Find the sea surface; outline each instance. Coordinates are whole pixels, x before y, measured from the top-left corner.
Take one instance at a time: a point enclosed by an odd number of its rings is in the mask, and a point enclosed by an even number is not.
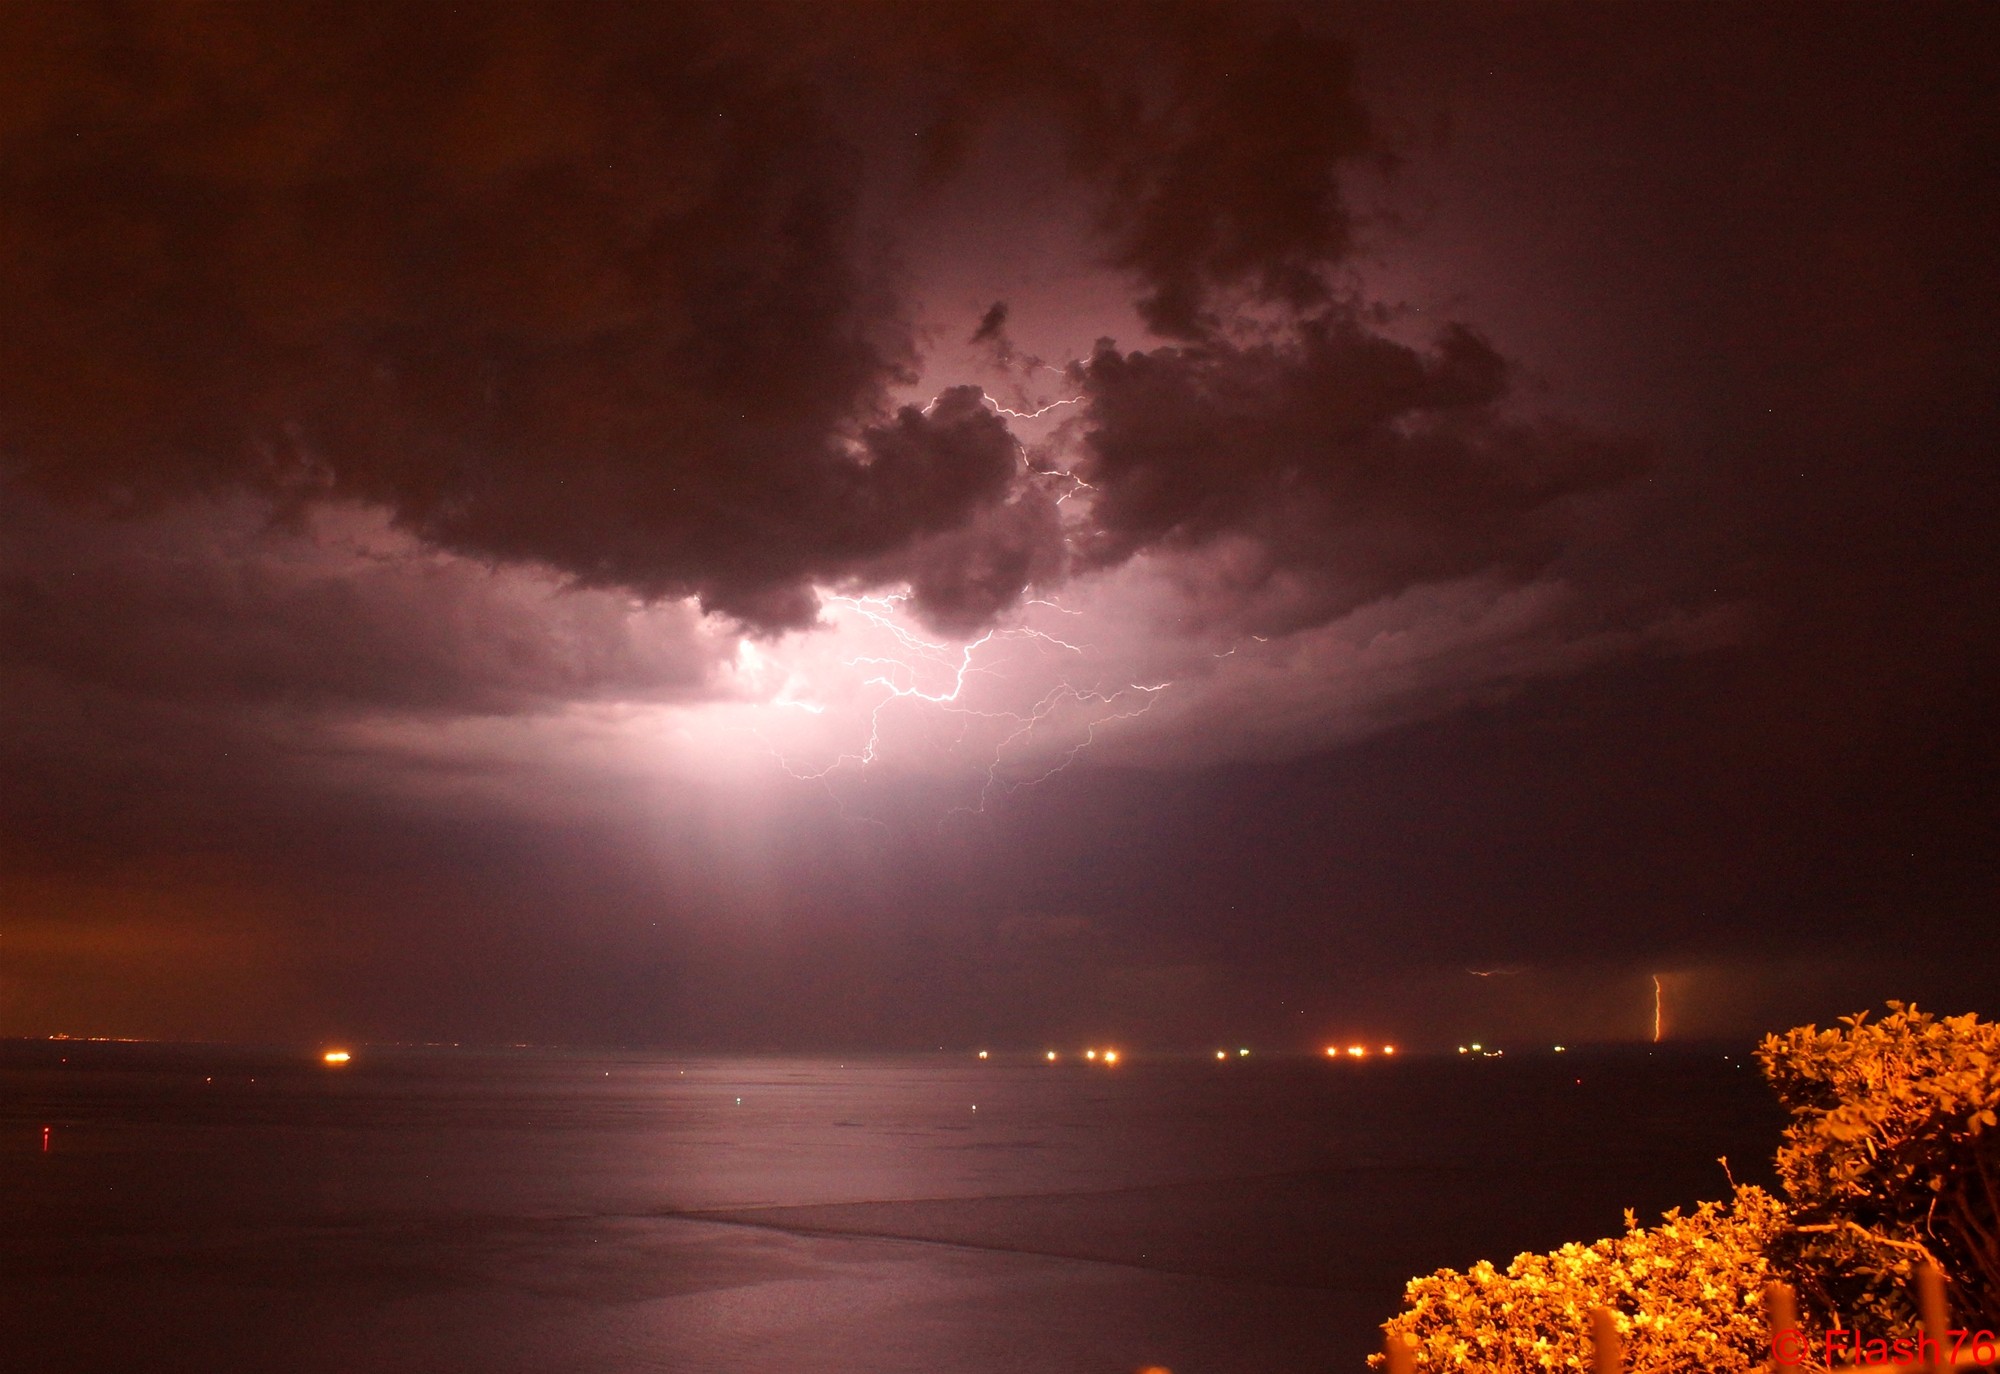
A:
[[[1128,1054],[1115,1068],[1006,1053],[811,1059],[356,1046],[352,1063],[331,1069],[304,1052],[70,1042],[0,1043],[0,1371],[421,1372],[802,1371],[932,1374],[1359,1370],[1407,1276],[1617,1232],[1628,1206],[1643,1215],[1728,1193],[1721,1155],[1741,1182],[1766,1180],[1781,1119],[1753,1064],[1731,1047],[1325,1061],[1303,1057],[1159,1058]]]

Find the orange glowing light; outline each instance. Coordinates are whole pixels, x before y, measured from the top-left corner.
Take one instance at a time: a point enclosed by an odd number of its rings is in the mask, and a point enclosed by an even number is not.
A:
[[[989,1058],[989,1054],[988,1051],[982,1050],[978,1052],[977,1057],[981,1060],[985,1060]]]
[[[1094,1048],[1086,1050],[1086,1059],[1094,1060],[1098,1057],[1097,1052]]]
[[[1380,1053],[1387,1055],[1393,1055],[1397,1052],[1395,1046],[1391,1045],[1383,1045]]]
[[[1218,1050],[1215,1057],[1219,1060],[1226,1060],[1226,1051]]]
[[[329,1050],[323,1054],[323,1061],[329,1065],[339,1065],[348,1063],[351,1059],[350,1052],[343,1050]]]
[[[1106,1064],[1115,1064],[1119,1058],[1119,1053],[1115,1050],[1108,1050],[1103,1054],[1103,1059]]]
[[[1357,1058],[1365,1056],[1366,1052],[1365,1047],[1358,1045],[1352,1045],[1347,1048],[1346,1052],[1349,1056]]]
[[[1058,1058],[1056,1051],[1048,1051],[1045,1056],[1046,1060],[1050,1062],[1055,1062]]]
[[[1331,1046],[1327,1046],[1325,1052],[1328,1057],[1337,1057],[1339,1051],[1337,1047]]]

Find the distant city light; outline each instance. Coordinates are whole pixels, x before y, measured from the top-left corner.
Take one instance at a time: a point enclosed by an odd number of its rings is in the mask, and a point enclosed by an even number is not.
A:
[[[1058,1061],[1058,1053],[1052,1050],[1045,1053],[1045,1057],[1047,1061],[1052,1062]]]
[[[343,1050],[329,1050],[323,1054],[323,1061],[330,1065],[336,1065],[348,1063],[351,1058],[350,1052]]]
[[[1554,1052],[1559,1053],[1566,1052],[1566,1046],[1558,1044],[1553,1047]]]
[[[1333,1046],[1328,1046],[1325,1050],[1326,1055],[1330,1057],[1337,1057],[1339,1053],[1338,1047]]]
[[[1251,1053],[1248,1048],[1239,1048],[1238,1053],[1239,1057],[1247,1056]]]
[[[1215,1057],[1219,1060],[1226,1060],[1226,1051],[1218,1050]]]
[[[1358,1058],[1364,1056],[1366,1052],[1365,1047],[1358,1045],[1353,1045],[1348,1047],[1346,1052],[1349,1056]]]
[[[989,1053],[985,1050],[980,1050],[977,1055],[980,1060],[985,1060],[989,1058]]]
[[[1395,1045],[1383,1045],[1380,1052],[1386,1056],[1393,1055],[1397,1052]]]
[[[1094,1048],[1086,1049],[1086,1059],[1094,1060],[1098,1057],[1098,1053]]]
[[[1119,1053],[1115,1050],[1108,1050],[1104,1052],[1103,1059],[1106,1064],[1115,1064],[1119,1058]]]

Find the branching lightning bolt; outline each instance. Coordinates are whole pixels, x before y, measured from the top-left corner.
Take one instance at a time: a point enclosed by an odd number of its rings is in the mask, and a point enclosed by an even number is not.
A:
[[[999,626],[965,643],[940,642],[914,630],[902,614],[908,594],[857,595],[822,592],[822,602],[874,630],[887,644],[843,661],[842,667],[858,675],[859,685],[877,694],[869,709],[865,738],[820,766],[805,766],[784,755],[760,730],[757,734],[786,775],[831,789],[832,777],[846,769],[860,774],[884,760],[885,731],[894,710],[916,708],[956,719],[959,731],[949,747],[952,752],[970,750],[977,736],[980,782],[976,802],[952,810],[982,813],[993,798],[1035,786],[1069,767],[1098,740],[1100,730],[1147,713],[1173,682],[1127,683],[1114,687],[1074,679],[1067,671],[1030,706],[988,710],[971,702],[968,689],[981,679],[1000,679],[1021,660],[1007,656],[1010,647],[1085,661],[1088,645],[1024,625]],[[1082,392],[1026,410],[1005,406],[981,389],[981,399],[996,415],[1029,422],[1086,400]],[[1073,472],[1034,466],[1016,442],[1021,461],[1035,480],[1059,479],[1069,485],[1056,499],[1057,505],[1093,488]],[[1025,776],[1009,776],[1010,763],[1031,752],[1029,743],[1059,727],[1067,731],[1081,727],[1080,738],[1035,747],[1031,753],[1046,763]],[[1044,596],[1021,603],[1075,619],[1083,614]],[[827,708],[815,702],[782,700],[778,703],[817,715]],[[1031,360],[1030,365],[1070,376],[1070,370]],[[922,407],[929,415],[942,395]]]
[[[1029,420],[1038,419],[1055,409],[1076,404],[1085,399],[1082,394],[1046,404],[1035,410],[1026,412],[1014,410],[1001,405],[989,395],[982,394],[982,398],[996,413],[1013,418]]]
[[[1016,419],[1029,420],[1038,419],[1056,409],[1078,404],[1086,399],[1084,393],[1050,402],[1030,411],[1015,410],[1002,404],[981,388],[981,401],[997,414]],[[921,408],[921,413],[929,415],[938,403],[940,397],[934,397]]]
[[[1066,676],[1031,706],[1017,709],[983,709],[966,701],[968,689],[980,677],[1000,675],[1005,662],[994,662],[996,651],[1015,643],[1082,659],[1088,652],[1086,645],[1028,626],[998,627],[958,646],[928,638],[910,629],[897,615],[906,595],[865,596],[828,593],[822,599],[885,635],[896,652],[860,654],[843,661],[843,666],[860,674],[859,683],[880,693],[869,712],[866,736],[857,748],[844,751],[822,766],[802,766],[765,741],[782,770],[798,780],[825,784],[842,769],[864,771],[881,760],[888,713],[904,702],[957,718],[961,727],[953,748],[964,748],[970,728],[979,721],[997,724],[1005,732],[985,746],[977,803],[952,808],[953,812],[982,813],[993,798],[1037,785],[1067,768],[1094,743],[1103,727],[1144,714],[1172,682],[1128,683],[1111,690],[1072,681]],[[1023,778],[1004,776],[1011,757],[1068,706],[1103,711],[1083,723],[1082,737],[1059,749],[1048,765]],[[1045,597],[1028,602],[1071,617],[1082,614]],[[815,703],[785,703],[813,711]]]

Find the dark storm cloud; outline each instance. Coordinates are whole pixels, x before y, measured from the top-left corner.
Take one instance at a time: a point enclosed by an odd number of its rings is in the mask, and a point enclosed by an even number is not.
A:
[[[1158,1040],[1278,1023],[1274,993],[1418,1034],[1452,991],[1397,970],[1519,964],[1556,999],[1578,958],[1640,988],[1646,971],[1893,944],[1973,981],[1991,965],[1995,766],[1993,24],[1986,10],[1851,8],[1810,27],[1785,10],[1368,8],[1344,13],[1235,6],[94,6],[0,7],[0,768],[0,887],[13,1027],[323,1034],[327,1006],[385,1034],[903,1043],[1128,1027]],[[685,592],[766,632],[813,617],[812,587],[909,584],[922,617],[969,638],[1042,586],[1123,566],[1092,635],[1181,654],[1156,710],[973,816],[911,781],[872,824],[758,756],[739,807],[661,762],[721,720],[642,707],[726,695],[733,634],[684,606],[631,603]],[[1042,140],[1071,179],[1003,159],[990,238],[1066,244],[1071,210],[1095,255],[1030,281],[965,282],[938,333],[1036,378],[1020,410],[1068,395],[1029,354],[1050,319],[1101,332],[1062,291],[1094,267],[1115,277],[1159,337],[1123,337],[1060,378],[1085,393],[1032,469],[976,391],[893,408],[918,363],[904,312],[946,288],[882,267],[933,225],[900,183],[972,168],[980,145]],[[1390,152],[1384,130],[1457,124],[1431,171],[1447,213],[1413,260],[1481,329],[1412,330],[1346,305],[1368,227],[1340,186]],[[1528,414],[1538,365],[1588,353],[1609,385],[1584,397],[1632,446]],[[1370,128],[1334,28],[1408,110]],[[161,1017],[133,1020],[135,969],[150,973]],[[940,749],[961,750],[963,717],[938,712]],[[1707,635],[1720,605],[1755,631]],[[1049,913],[1027,937],[1003,913]]]
[[[714,691],[712,674],[727,645],[702,636],[694,613],[678,605],[635,616],[627,598],[604,592],[563,589],[548,573],[505,573],[424,547],[360,510],[325,511],[306,521],[280,522],[258,503],[240,497],[230,502],[188,504],[157,516],[106,523],[28,500],[0,509],[0,681],[31,674],[72,687],[225,712],[273,708],[299,712],[519,713],[595,698],[682,700]]]
[[[1063,132],[1072,168],[1093,193],[1105,260],[1134,279],[1140,315],[1162,337],[1189,338],[1212,333],[1243,300],[1304,309],[1327,299],[1331,269],[1352,246],[1353,220],[1337,180],[1341,169],[1380,152],[1354,84],[1350,49],[1321,25],[1307,27],[1278,6],[1254,11],[1219,6],[1103,3],[1089,6],[1033,5],[997,10],[927,5],[877,7],[867,32],[870,51],[910,55],[945,78],[924,131],[931,175],[952,172],[1011,101],[1051,116]]]
[[[909,362],[890,294],[855,240],[856,157],[832,135],[810,86],[717,40],[703,10],[677,7],[264,8],[12,6],[0,20],[0,312],[0,449],[20,481],[63,498],[124,506],[234,484],[303,499],[325,494],[382,502],[423,537],[464,552],[549,563],[587,582],[701,599],[764,628],[811,620],[806,584],[960,523],[1005,492],[1015,459],[998,418],[959,403],[887,416],[882,391]]]
[[[1520,583],[1546,566],[1579,531],[1577,498],[1619,487],[1646,466],[1639,447],[1508,411],[1511,368],[1486,340],[1460,325],[1447,328],[1427,351],[1394,340],[1344,293],[1357,228],[1341,177],[1388,158],[1356,93],[1350,49],[1337,37],[1271,10],[1251,19],[1195,6],[1131,11],[1109,6],[1074,15],[1032,8],[1004,23],[965,16],[915,21],[916,43],[950,74],[931,133],[937,167],[954,166],[981,136],[1000,138],[991,111],[1011,98],[1050,117],[1063,135],[1079,188],[1093,203],[1100,261],[1129,280],[1141,319],[1176,346],[1125,353],[1108,342],[1070,371],[1085,402],[1067,433],[1083,452],[1074,468],[1093,488],[1067,571],[1109,568],[1148,551],[1187,553],[1231,537],[1258,549],[1254,580],[1289,571],[1316,584],[1288,630],[1424,584],[1478,573]],[[1008,302],[994,302],[970,335],[1002,368],[1041,361],[1016,358]],[[929,541],[932,550],[959,545],[978,567],[1031,567],[1016,549],[972,547],[969,530]],[[998,588],[1012,576],[979,578],[994,591],[940,621],[965,628],[1009,604]],[[1032,565],[1045,581],[1057,567],[1047,558]]]
[[[1294,27],[1228,23],[1201,9],[1161,13],[1134,31],[1124,10],[1088,16],[1078,36],[1043,9],[1012,30],[989,17],[882,12],[810,36],[784,15],[692,8],[505,6],[439,12],[22,6],[8,11],[0,54],[0,312],[0,454],[16,480],[59,499],[122,510],[236,486],[299,503],[328,496],[380,503],[423,539],[464,554],[550,565],[585,584],[685,596],[764,631],[811,623],[816,580],[914,581],[918,608],[942,627],[972,630],[1013,606],[1031,579],[1061,572],[1002,419],[961,396],[891,415],[885,396],[914,360],[889,281],[856,216],[871,149],[844,142],[808,59],[871,44],[944,64],[944,90],[910,107],[935,130],[963,121],[967,102],[1012,95],[1055,112],[1099,216],[1106,262],[1133,278],[1141,312],[1163,334],[1207,338],[1238,304],[1318,305],[1350,235],[1334,173],[1369,147],[1341,45]],[[1007,352],[1001,305],[975,335]]]
[[[1125,354],[1105,344],[1080,371],[1090,409],[1080,473],[1092,489],[1092,524],[1079,553],[1087,565],[1113,564],[1146,549],[1196,549],[1230,535],[1253,540],[1263,555],[1253,575],[1289,571],[1310,574],[1317,590],[1305,615],[1324,620],[1417,584],[1482,573],[1525,582],[1558,555],[1579,526],[1575,498],[1617,485],[1643,466],[1639,451],[1553,423],[1507,417],[1508,367],[1487,342],[1462,327],[1452,327],[1426,352],[1372,333],[1343,310],[1308,317],[1280,339],[1241,344],[1220,340]]]
[[[1134,273],[1146,287],[1137,305],[1150,327],[1163,336],[1190,339],[1212,333],[1220,323],[1214,308],[1217,294],[1240,290],[1256,301],[1304,308],[1327,298],[1327,271],[1347,253],[1352,225],[1335,176],[1342,166],[1372,149],[1368,120],[1353,91],[1350,56],[1340,41],[1287,24],[1272,34],[1237,28],[1233,42],[1192,42],[1183,55],[1180,86],[1156,126],[1134,141],[1114,170],[1114,194],[1103,215],[1112,239],[1112,262]]]
[[[1057,493],[1047,483],[1023,482],[1005,503],[987,506],[962,527],[920,540],[898,557],[897,564],[909,581],[912,607],[929,624],[970,637],[1014,607],[1026,587],[1057,583],[1067,570],[1064,537],[1057,509]]]
[[[990,342],[1003,357],[1012,351],[1006,340],[1005,328],[1008,315],[1008,308],[1005,302],[995,302],[982,317],[970,340],[974,344]]]

